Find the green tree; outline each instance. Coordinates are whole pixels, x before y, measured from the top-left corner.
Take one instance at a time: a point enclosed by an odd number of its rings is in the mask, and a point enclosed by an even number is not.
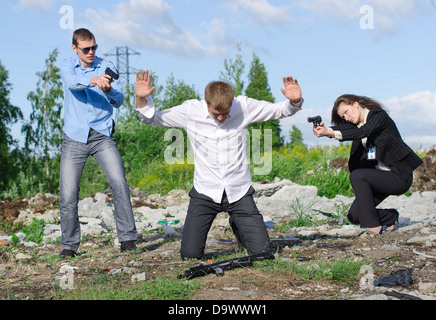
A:
[[[16,142],[11,135],[9,125],[13,124],[22,119],[23,115],[20,108],[12,105],[9,100],[9,96],[12,86],[8,81],[9,73],[0,61],[0,169],[1,173],[0,182],[0,190],[6,190],[9,181],[13,179],[17,172],[12,155],[10,152],[10,147],[16,146]]]
[[[220,73],[220,80],[231,84],[232,85],[235,97],[243,94],[244,86],[244,81],[242,80],[242,76],[244,72],[245,64],[242,59],[240,52],[242,47],[238,43],[237,49],[237,53],[234,61],[226,59],[224,61],[224,65],[225,71]]]
[[[60,69],[55,65],[58,54],[58,50],[54,49],[49,55],[45,62],[46,69],[42,72],[37,72],[38,81],[36,90],[29,93],[27,98],[31,103],[33,111],[30,116],[30,121],[23,126],[22,130],[25,134],[25,144],[24,149],[27,154],[33,152],[36,156],[42,156],[45,161],[45,172],[47,192],[50,192],[50,158],[53,158],[59,154],[62,139],[63,121],[61,118],[63,95],[62,83],[60,73]]]
[[[268,78],[266,69],[264,65],[254,53],[253,58],[248,76],[249,84],[245,92],[246,96],[259,100],[274,102],[275,100],[271,92],[270,87],[268,83]],[[261,130],[261,149],[264,145],[263,138],[263,134],[266,129],[272,129],[272,148],[277,149],[283,146],[283,139],[281,136],[281,131],[280,127],[279,120],[270,120],[263,123],[256,123],[249,126],[250,131],[255,128]]]
[[[287,147],[293,148],[295,146],[300,145],[305,147],[306,148],[305,144],[303,142],[303,135],[300,129],[294,125],[292,125],[292,127],[290,131],[289,130],[290,141]]]
[[[117,142],[117,145],[124,162],[127,177],[131,186],[137,185],[142,178],[148,174],[149,164],[153,161],[164,162],[164,151],[172,141],[165,141],[165,133],[169,128],[153,126],[149,126],[139,122],[136,114],[126,119],[117,126],[114,137]],[[199,95],[193,87],[180,80],[176,80],[172,74],[166,81],[166,86],[161,88],[157,84],[157,77],[153,76],[156,88],[152,94],[153,100],[157,109],[166,109],[181,104],[185,101],[191,99],[200,99]],[[184,133],[185,149],[185,156],[186,154],[187,143],[186,133]],[[134,108],[134,100],[129,107]]]
[[[187,85],[183,80],[175,80],[175,79],[172,73],[167,79],[165,88],[163,92],[162,102],[161,109],[167,109],[181,104],[185,101],[191,99],[200,99],[199,93],[195,90],[194,86]]]

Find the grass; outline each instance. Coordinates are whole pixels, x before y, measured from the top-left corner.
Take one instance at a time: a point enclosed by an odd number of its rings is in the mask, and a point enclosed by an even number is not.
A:
[[[259,264],[262,271],[269,274],[273,279],[275,274],[282,274],[293,275],[296,280],[304,282],[326,280],[333,283],[345,283],[351,286],[359,284],[359,273],[362,266],[366,262],[363,260],[359,260],[355,261],[348,258],[344,258],[328,260],[321,259],[308,262],[301,262],[296,259],[282,259],[280,258],[273,261],[268,261],[256,262]]]
[[[219,278],[213,275],[191,280],[177,279],[177,275],[181,274],[187,269],[201,262],[195,261],[181,263],[177,258],[169,260],[159,260],[152,266],[141,263],[143,256],[138,253],[125,254],[126,259],[140,263],[141,267],[136,267],[134,274],[145,272],[146,280],[142,281],[132,281],[132,273],[126,271],[113,274],[109,274],[105,266],[113,260],[119,258],[118,254],[97,247],[88,249],[86,256],[65,261],[60,259],[57,255],[40,255],[35,251],[30,260],[23,260],[19,263],[37,269],[38,265],[46,264],[51,270],[59,270],[60,266],[65,263],[78,266],[80,271],[74,274],[73,280],[74,288],[70,290],[61,287],[61,282],[58,277],[52,277],[49,282],[39,283],[30,282],[32,277],[20,280],[27,284],[18,291],[16,285],[12,285],[6,278],[2,278],[4,286],[0,291],[2,298],[8,299],[21,299],[27,296],[35,297],[39,299],[64,300],[188,300],[215,281],[220,282]],[[284,284],[292,287],[294,283],[304,283],[313,284],[326,281],[340,285],[346,284],[350,287],[357,287],[359,283],[359,271],[364,263],[363,259],[314,257],[307,261],[300,259],[298,251],[295,250],[288,255],[284,254],[274,260],[255,261],[252,267],[246,270],[239,269],[226,272],[225,276],[232,281],[239,282],[240,286],[248,285],[255,286],[260,290],[267,292],[282,288]],[[212,259],[216,262],[246,255],[245,251],[234,254],[223,255]],[[0,249],[0,258],[6,259],[11,256],[9,248]],[[88,261],[102,261],[88,265]]]
[[[52,299],[57,300],[187,300],[204,287],[203,279],[216,276],[211,275],[191,280],[177,279],[176,273],[181,273],[180,269],[168,275],[159,274],[157,277],[136,282],[131,281],[131,274],[119,273],[111,275],[103,274],[77,279],[74,284],[74,289],[70,290],[55,289]],[[352,261],[346,258],[334,260],[318,260],[302,263],[296,260],[290,262],[280,258],[275,260],[268,260],[255,262],[254,266],[250,268],[250,272],[245,276],[241,277],[239,272],[233,275],[239,278],[240,282],[253,284],[261,288],[268,282],[274,282],[279,273],[281,278],[286,277],[295,279],[299,282],[308,282],[325,280],[334,283],[345,283],[350,286],[359,285],[359,272],[364,260]],[[258,275],[262,273],[262,277],[253,277],[249,274],[254,272]],[[225,275],[232,275],[231,270]],[[220,260],[230,258],[231,256],[225,258],[221,257]]]
[[[199,290],[201,289],[200,283],[196,281],[186,281],[174,280],[170,277],[164,276],[160,276],[156,278],[133,282],[130,279],[131,275],[122,273],[111,275],[101,275],[95,276],[90,279],[83,279],[76,281],[74,290],[57,290],[53,299],[62,300],[183,300],[188,299]]]

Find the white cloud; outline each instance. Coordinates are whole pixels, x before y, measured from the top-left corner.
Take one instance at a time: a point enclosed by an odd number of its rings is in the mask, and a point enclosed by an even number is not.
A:
[[[130,2],[122,2],[117,5],[115,10],[116,18],[120,20],[125,21],[130,19],[133,20],[153,19],[153,17],[157,17],[165,21],[170,24],[174,24],[171,17],[171,6],[161,0],[130,0]]]
[[[245,14],[252,18],[255,23],[274,24],[281,23],[289,19],[289,14],[290,6],[276,6],[272,5],[266,0],[226,0],[226,6],[230,8],[234,12]]]
[[[401,97],[393,97],[382,102],[387,109],[391,117],[395,122],[402,136],[407,143],[416,147],[425,147],[436,146],[436,92],[426,91],[417,92]]]
[[[88,9],[83,13],[79,14],[78,17],[90,22],[89,28],[93,31],[98,39],[105,41],[118,42],[137,47],[159,51],[168,52],[178,56],[194,56],[205,55],[224,56],[226,47],[219,45],[223,43],[234,43],[226,36],[224,25],[220,20],[213,20],[203,27],[200,32],[194,33],[177,25],[172,16],[172,8],[166,3],[161,0],[131,0],[128,2],[122,2],[116,5],[113,11]]]
[[[60,0],[20,0],[16,7],[19,9],[27,9],[33,11],[35,11],[41,13],[48,13],[50,10],[53,4],[57,3],[55,2],[60,2]],[[66,1],[69,2],[68,0]]]
[[[394,34],[401,25],[404,20],[412,16],[418,11],[428,7],[428,3],[422,2],[418,3],[414,0],[326,0],[300,0],[297,5],[303,10],[314,16],[312,18],[321,17],[329,17],[338,18],[347,23],[354,23],[355,27],[360,27],[360,21],[364,16],[366,12],[362,13],[360,11],[363,6],[370,6],[374,15],[374,33],[377,38],[387,35]]]

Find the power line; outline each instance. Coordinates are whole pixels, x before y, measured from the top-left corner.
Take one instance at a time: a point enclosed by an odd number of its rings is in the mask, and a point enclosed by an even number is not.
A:
[[[116,64],[120,78],[121,83],[125,86],[130,84],[129,77],[130,74],[133,74],[137,71],[131,71],[129,60],[129,55],[139,55],[141,54],[126,46],[122,46],[120,47],[116,47],[107,53],[103,54],[106,56],[116,56]]]

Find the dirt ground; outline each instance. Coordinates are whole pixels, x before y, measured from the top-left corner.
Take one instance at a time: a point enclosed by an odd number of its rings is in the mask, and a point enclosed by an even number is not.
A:
[[[271,272],[268,267],[263,267],[239,268],[227,271],[221,277],[211,274],[197,279],[201,284],[201,289],[188,299],[196,300],[339,300],[375,298],[382,299],[436,299],[436,291],[424,292],[419,284],[428,283],[436,284],[436,248],[409,244],[405,240],[412,236],[406,232],[386,232],[381,235],[374,235],[363,231],[358,236],[346,238],[320,236],[309,239],[295,238],[285,246],[277,249],[276,260],[310,264],[344,258],[353,261],[364,259],[366,266],[371,268],[371,272],[362,272],[357,278],[347,282],[341,281],[303,279],[288,270]],[[126,275],[118,280],[127,286],[132,284],[131,275],[145,274],[145,281],[163,275],[174,278],[188,268],[198,265],[200,261],[182,261],[179,256],[180,238],[163,238],[158,234],[144,236],[138,244],[138,252],[121,253],[114,239],[90,238],[83,241],[80,248],[80,256],[73,259],[62,260],[57,256],[61,250],[59,242],[33,247],[26,247],[22,245],[13,246],[4,242],[0,244],[0,299],[39,300],[49,300],[61,292],[60,285],[62,277],[61,267],[66,263],[78,268],[74,270],[74,279],[84,281],[96,276],[113,274],[115,270],[121,270]],[[374,281],[395,271],[407,269],[412,269],[413,283],[405,287],[368,286],[361,278],[371,276]],[[215,256],[214,261],[229,259],[229,253],[235,252],[237,248],[233,241],[210,241],[205,252],[210,256]],[[15,212],[27,204],[19,199],[11,203],[5,202],[0,210],[5,215],[16,216]],[[275,239],[287,236],[270,230],[270,238]],[[397,292],[410,295],[395,298],[385,292]],[[223,234],[218,238],[229,239],[229,234]],[[0,235],[6,235],[5,231],[0,231]]]

